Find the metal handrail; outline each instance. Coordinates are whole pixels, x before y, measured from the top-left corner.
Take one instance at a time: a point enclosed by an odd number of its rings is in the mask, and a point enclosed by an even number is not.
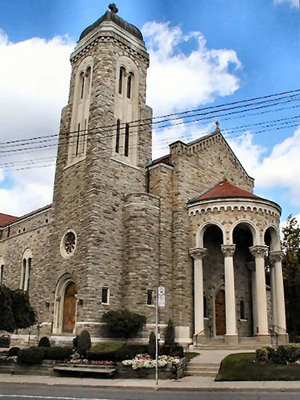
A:
[[[196,332],[193,336],[195,340],[196,344],[195,342],[196,346],[198,343],[197,339],[199,335],[203,334],[205,330],[205,328],[203,329],[197,333]]]

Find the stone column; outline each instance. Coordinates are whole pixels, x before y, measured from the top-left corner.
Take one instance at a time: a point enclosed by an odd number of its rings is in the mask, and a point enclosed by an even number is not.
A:
[[[283,253],[280,251],[275,251],[270,253],[270,260],[273,265],[274,271],[275,290],[276,298],[276,307],[277,315],[275,327],[276,332],[280,335],[286,336],[286,319],[285,312],[284,289],[283,283],[282,266],[282,261]]]
[[[235,250],[235,244],[230,245],[221,245],[221,249],[224,255],[225,286],[225,299],[226,321],[226,341],[229,345],[229,343],[237,342],[236,314],[235,288],[234,279],[234,270],[233,257]]]
[[[269,264],[270,270],[270,283],[271,289],[272,309],[272,323],[273,327],[276,331],[277,333],[276,327],[278,326],[277,315],[277,300],[276,287],[275,270],[274,265],[271,260],[271,256],[270,258],[270,266]]]
[[[256,286],[256,279],[255,262],[253,261],[247,262],[247,264],[248,269],[251,271],[251,279],[252,299],[252,306],[253,326],[253,334],[256,335],[257,333],[257,311],[258,307],[257,303]]]
[[[195,248],[189,250],[189,254],[194,260],[194,319],[195,335],[199,334],[204,336],[204,316],[203,293],[203,259],[207,253],[207,249],[203,248]]]
[[[270,342],[269,341],[268,322],[267,311],[266,283],[265,276],[265,264],[264,260],[268,247],[264,245],[257,245],[249,248],[250,252],[255,258],[256,282],[257,309],[257,317],[258,329],[257,336],[267,336],[268,338],[266,341],[262,338],[261,342]]]

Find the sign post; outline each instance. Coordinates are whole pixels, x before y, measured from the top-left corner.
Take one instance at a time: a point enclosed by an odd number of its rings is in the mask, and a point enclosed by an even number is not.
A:
[[[155,334],[156,338],[156,385],[158,385],[158,342],[159,338],[158,329],[158,315],[158,308],[161,307],[165,307],[165,288],[161,286],[156,288],[156,336]]]

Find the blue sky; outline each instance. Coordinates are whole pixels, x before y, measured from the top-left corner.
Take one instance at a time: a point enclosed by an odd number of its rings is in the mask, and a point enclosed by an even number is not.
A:
[[[151,60],[148,83],[148,103],[154,110],[155,115],[232,102],[283,92],[300,89],[299,74],[300,57],[299,44],[299,0],[192,0],[188,2],[181,0],[166,1],[156,0],[121,0],[117,2],[120,17],[142,29]],[[108,2],[92,0],[26,0],[0,0],[0,142],[58,133],[60,110],[67,102],[70,69],[68,58],[81,32],[107,10]],[[255,192],[280,204],[283,209],[283,220],[290,214],[300,215],[300,163],[298,159],[300,153],[299,100],[289,103],[285,103],[264,113],[258,112],[243,116],[237,115],[233,118],[219,117],[221,129],[248,173],[256,179]],[[53,141],[53,147],[32,153],[20,152],[2,153],[0,163],[0,212],[16,215],[20,215],[51,202],[54,169],[55,145]],[[213,130],[217,115],[204,123],[190,126],[179,126],[154,133],[154,158],[168,152],[167,144],[178,138],[188,140]],[[40,159],[42,167],[16,171],[27,162]],[[275,128],[256,125],[265,122]],[[273,122],[285,118],[280,126]]]

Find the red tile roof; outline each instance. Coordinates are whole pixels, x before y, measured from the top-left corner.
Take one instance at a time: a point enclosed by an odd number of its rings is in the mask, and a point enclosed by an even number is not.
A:
[[[252,193],[237,187],[230,183],[226,180],[224,180],[207,189],[201,193],[189,200],[189,203],[199,202],[198,201],[211,199],[230,198],[252,198],[261,199]]]
[[[40,212],[46,211],[47,209],[51,208],[52,204],[45,206],[29,213],[24,215],[20,217],[13,216],[1,213],[0,214],[0,227],[3,227],[12,223],[16,222],[34,215]]]
[[[0,227],[2,227],[11,223],[19,219],[18,218],[18,217],[5,214],[1,213],[0,214]]]

